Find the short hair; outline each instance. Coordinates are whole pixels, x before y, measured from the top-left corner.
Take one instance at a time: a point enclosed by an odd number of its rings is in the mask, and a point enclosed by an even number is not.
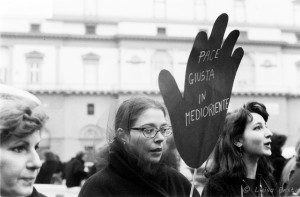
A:
[[[51,151],[47,151],[44,153],[45,159],[45,161],[56,161],[57,159],[55,154]]]
[[[0,96],[0,126],[1,144],[9,140],[11,136],[16,136],[22,138],[27,136],[31,134],[35,131],[42,129],[48,117],[46,115],[39,105],[34,101],[25,100],[18,96],[14,95],[5,94],[1,93]]]
[[[116,114],[115,119],[115,130],[116,132],[118,128],[122,128],[123,130],[127,130],[133,126],[136,122],[140,115],[146,110],[151,108],[158,109],[162,111],[165,117],[167,113],[165,108],[163,104],[155,100],[145,96],[136,96],[124,101],[120,106]]]
[[[80,159],[84,158],[82,157],[87,154],[85,151],[80,151],[76,154],[76,158]]]

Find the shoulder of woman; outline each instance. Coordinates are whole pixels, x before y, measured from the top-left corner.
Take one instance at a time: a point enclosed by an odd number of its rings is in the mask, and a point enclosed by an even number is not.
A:
[[[190,183],[188,179],[181,173],[177,170],[173,168],[168,166],[164,166],[163,169],[162,175],[164,174],[171,178],[173,180],[177,180],[175,179],[182,181]]]
[[[238,185],[240,185],[240,182],[236,179],[231,178],[226,176],[215,175],[211,177],[210,177],[207,182],[203,190],[204,197],[205,196],[227,196],[227,195],[235,192],[237,184]]]
[[[38,192],[35,188],[34,186],[32,194],[29,196],[27,197],[47,197],[47,196],[43,194]]]
[[[109,189],[110,189],[109,185],[114,183],[109,180],[109,176],[108,176],[102,171],[100,172],[98,172],[87,179],[82,187],[78,196],[81,197],[100,196],[106,196]]]

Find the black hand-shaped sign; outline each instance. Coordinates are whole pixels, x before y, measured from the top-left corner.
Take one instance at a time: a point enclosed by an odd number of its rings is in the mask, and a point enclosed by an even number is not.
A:
[[[214,24],[211,34],[208,40],[206,32],[199,32],[195,39],[194,44],[189,57],[186,69],[184,92],[182,95],[173,76],[166,70],[162,70],[159,75],[159,87],[170,116],[177,148],[181,156],[187,165],[193,168],[198,168],[206,160],[213,149],[218,138],[220,129],[225,119],[232,90],[234,79],[239,65],[244,53],[242,48],[238,48],[233,52],[234,47],[239,35],[239,31],[235,30],[230,33],[222,45],[224,35],[228,22],[228,18],[227,14],[222,14],[217,19]]]

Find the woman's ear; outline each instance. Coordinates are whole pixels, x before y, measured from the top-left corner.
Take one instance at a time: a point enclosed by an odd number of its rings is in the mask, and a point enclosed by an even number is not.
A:
[[[120,128],[118,128],[117,131],[117,136],[120,140],[121,142],[125,144],[129,142],[129,138],[128,134],[124,129]]]
[[[233,144],[239,148],[242,147],[243,143],[242,145],[242,139],[239,137],[235,137],[233,140]]]

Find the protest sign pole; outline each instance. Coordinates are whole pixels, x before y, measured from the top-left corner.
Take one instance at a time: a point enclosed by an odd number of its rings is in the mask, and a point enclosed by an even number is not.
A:
[[[193,193],[195,185],[195,177],[197,173],[197,168],[194,168],[193,178],[192,183],[192,185],[190,193],[190,197],[194,196],[193,195]]]

